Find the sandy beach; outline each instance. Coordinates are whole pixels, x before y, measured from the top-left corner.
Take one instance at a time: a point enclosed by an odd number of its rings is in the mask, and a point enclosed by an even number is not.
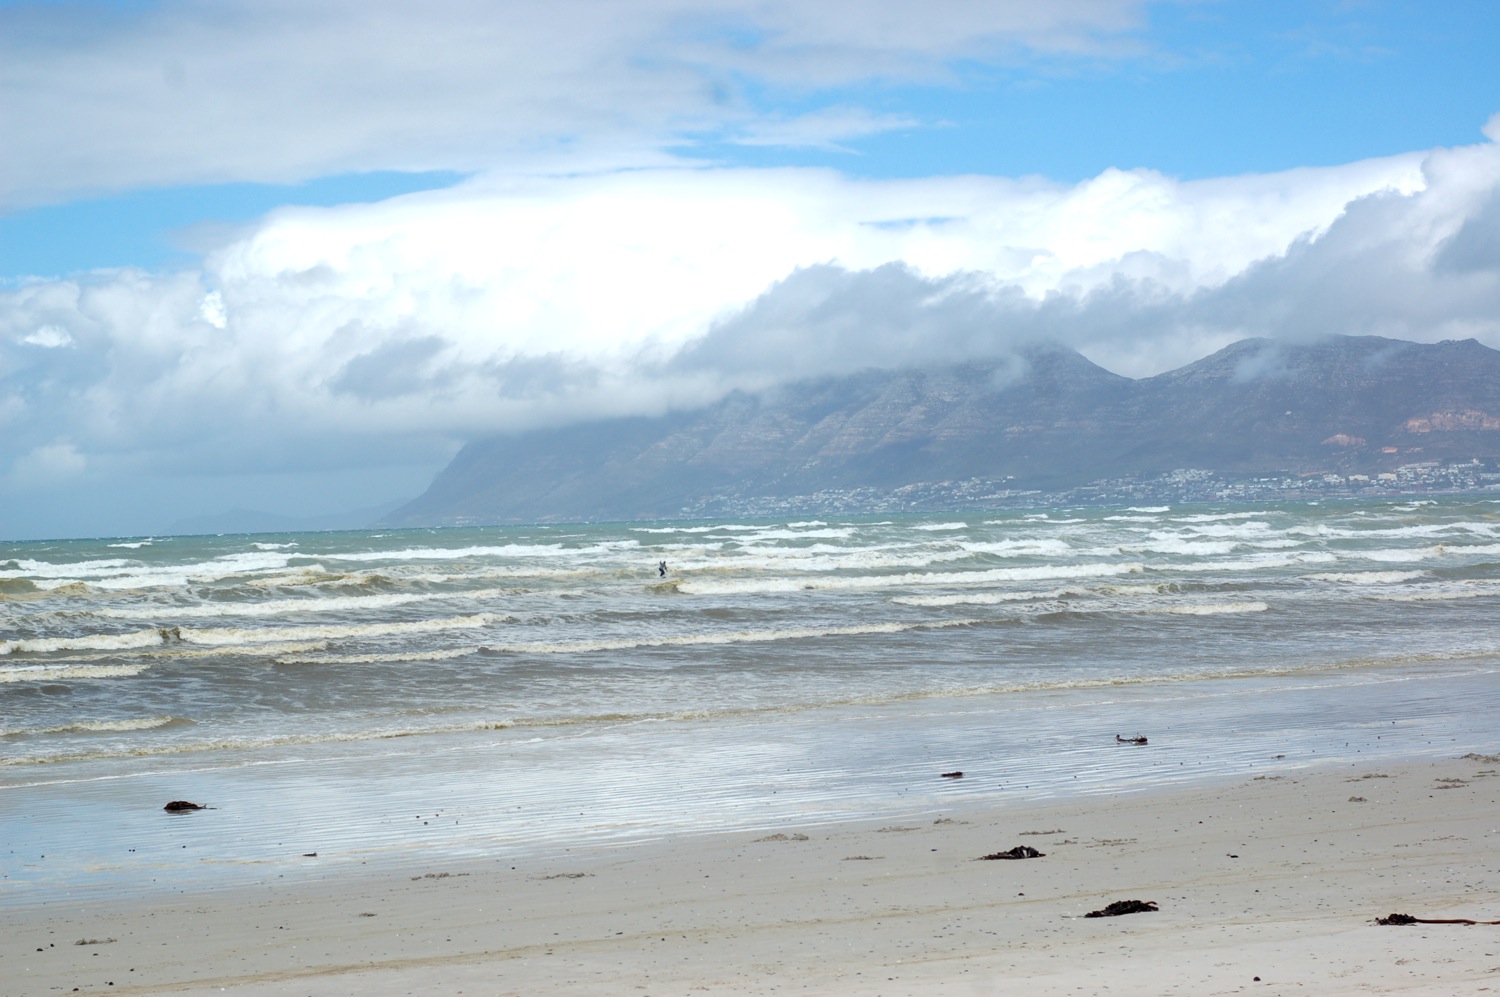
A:
[[[689,835],[628,847],[590,847],[543,859],[407,865],[388,858],[322,880],[282,878],[218,889],[207,882],[155,898],[59,899],[9,909],[0,969],[6,995],[212,993],[242,995],[630,993],[1028,994],[1468,994],[1500,989],[1500,925],[1377,925],[1375,917],[1397,912],[1424,918],[1500,919],[1496,846],[1500,758],[1471,757],[1401,764],[1347,765],[1056,802],[963,805],[932,820],[796,826],[767,832]],[[1158,911],[1089,919],[1082,915],[1120,900],[1154,901]],[[1020,861],[981,858],[1025,845],[1045,854]]]

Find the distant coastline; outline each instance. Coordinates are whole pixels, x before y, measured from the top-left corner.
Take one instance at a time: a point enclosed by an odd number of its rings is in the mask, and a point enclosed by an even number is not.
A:
[[[655,520],[718,515],[839,515],[1132,503],[1244,501],[1481,492],[1500,486],[1500,353],[1471,340],[1423,344],[1367,336],[1333,336],[1301,345],[1247,339],[1180,369],[1143,379],[1124,378],[1059,345],[1034,344],[1009,359],[811,379],[761,396],[737,392],[708,407],[505,434],[469,442],[419,497],[381,519],[383,527]]]
[[[893,512],[980,511],[988,509],[1126,505],[1137,503],[1267,502],[1284,500],[1417,498],[1426,495],[1500,495],[1500,461],[1442,465],[1432,462],[1402,466],[1393,474],[1376,476],[1335,474],[1232,476],[1205,469],[1182,469],[1149,478],[1111,478],[1060,491],[1014,489],[991,479],[914,484],[892,489],[829,490],[805,496],[724,498],[708,499],[684,509],[682,515],[878,514]]]
[[[1442,465],[1428,462],[1402,466],[1390,475],[1373,476],[1336,474],[1236,476],[1205,469],[1182,469],[1149,478],[1112,478],[1058,491],[1014,488],[1010,482],[986,478],[918,483],[892,488],[830,489],[794,496],[719,495],[685,505],[676,515],[659,519],[695,519],[719,517],[773,518],[783,516],[828,515],[851,516],[938,512],[979,512],[1010,509],[1053,509],[1082,506],[1123,508],[1139,504],[1260,503],[1283,501],[1334,501],[1412,499],[1442,496],[1500,497],[1500,461]],[[457,516],[436,526],[455,528],[528,524],[518,521]],[[652,522],[659,518],[645,517],[629,521]]]

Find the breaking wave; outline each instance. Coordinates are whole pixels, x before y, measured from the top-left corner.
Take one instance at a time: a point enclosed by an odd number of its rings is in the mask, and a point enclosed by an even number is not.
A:
[[[0,736],[8,737],[76,733],[124,733],[156,729],[176,725],[185,725],[189,723],[170,716],[90,721],[80,721],[39,729],[0,729]]]
[[[730,594],[790,592],[802,590],[861,590],[929,586],[972,586],[998,582],[1119,576],[1144,571],[1145,565],[1135,562],[1118,563],[1094,563],[1075,565],[1042,565],[1031,567],[998,568],[959,572],[943,572],[808,578],[786,577],[732,579],[717,581],[690,578],[681,582],[679,591],[689,594]]]
[[[10,667],[0,668],[0,683],[43,682],[55,682],[82,679],[131,677],[146,671],[150,666],[146,663],[123,665],[77,664],[41,665],[26,667]]]
[[[1427,571],[1413,570],[1407,571],[1327,572],[1307,575],[1310,580],[1353,585],[1381,585],[1396,584],[1428,576]]]
[[[675,635],[658,637],[626,637],[588,641],[564,641],[487,645],[414,655],[406,653],[382,653],[278,658],[278,664],[350,664],[450,659],[470,654],[509,655],[520,654],[563,654],[629,650],[650,647],[681,647],[746,644],[828,637],[873,635],[974,626],[989,621],[951,620],[822,627],[807,627],[770,630]]]
[[[498,623],[511,622],[514,618],[501,614],[481,613],[471,615],[411,621],[394,621],[358,624],[322,624],[255,629],[235,627],[197,629],[185,627],[175,628],[183,642],[204,645],[236,645],[314,639],[341,639],[409,635],[488,627]]]
[[[1210,616],[1216,615],[1265,612],[1270,608],[1266,602],[1252,601],[1203,604],[1172,605],[1144,608],[1139,611],[1177,615]]]
[[[98,634],[62,637],[25,638],[0,642],[0,656],[19,654],[37,654],[73,651],[110,651],[136,649],[160,645],[171,636],[156,628],[121,634]]]
[[[485,589],[461,593],[445,592],[401,593],[277,600],[260,602],[229,602],[180,607],[105,608],[95,611],[95,615],[112,618],[129,619],[168,616],[175,620],[200,619],[223,617],[257,618],[307,614],[365,612],[424,602],[461,600],[474,601],[496,598],[510,593],[508,589]]]

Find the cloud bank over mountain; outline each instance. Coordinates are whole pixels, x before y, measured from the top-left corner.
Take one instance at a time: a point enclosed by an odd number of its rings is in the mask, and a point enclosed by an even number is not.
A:
[[[30,506],[39,532],[113,489],[120,514],[177,502],[173,517],[237,505],[287,508],[277,497],[371,491],[358,506],[413,494],[464,440],[493,433],[689,407],[810,375],[998,356],[1032,340],[1059,340],[1116,372],[1138,377],[1174,368],[1244,336],[1306,338],[1328,333],[1500,342],[1500,115],[1474,144],[1271,172],[1182,179],[1147,168],[1111,167],[1079,181],[946,172],[883,176],[820,165],[730,163],[714,149],[817,150],[858,163],[867,138],[917,129],[937,142],[945,108],[892,100],[898,88],[974,90],[974,74],[1012,72],[1020,82],[1146,66],[1167,73],[1186,57],[1152,30],[1151,16],[1181,5],[1124,0],[1053,3],[828,3],[656,0],[504,5],[441,0],[434,4],[141,3],[82,21],[65,5],[0,8],[2,129],[14,154],[0,156],[0,208],[74,200],[90,193],[212,182],[301,180],[357,170],[459,170],[457,185],[366,203],[280,208],[219,235],[197,259],[175,270],[124,268],[0,281],[0,496],[13,523]]]

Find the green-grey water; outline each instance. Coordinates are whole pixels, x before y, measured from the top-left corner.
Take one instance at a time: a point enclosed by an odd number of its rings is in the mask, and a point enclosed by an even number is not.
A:
[[[901,810],[927,812],[959,797],[1093,792],[1358,755],[1449,753],[1486,748],[1500,699],[1500,504],[1487,498],[1428,501],[1098,509],[787,521],[697,522],[43,542],[0,544],[0,808],[6,810],[11,889],[128,877],[141,860],[121,857],[131,828],[160,827],[160,797],[199,794],[225,805],[210,821],[172,823],[178,869],[236,842],[219,865],[282,861],[286,834],[245,802],[270,800],[332,859],[423,846],[408,823],[445,802],[443,850],[456,855]],[[48,823],[108,814],[110,834],[67,840],[42,862]],[[1151,734],[1146,752],[1120,751],[1113,734]],[[934,780],[945,767],[970,772],[963,782]]]

